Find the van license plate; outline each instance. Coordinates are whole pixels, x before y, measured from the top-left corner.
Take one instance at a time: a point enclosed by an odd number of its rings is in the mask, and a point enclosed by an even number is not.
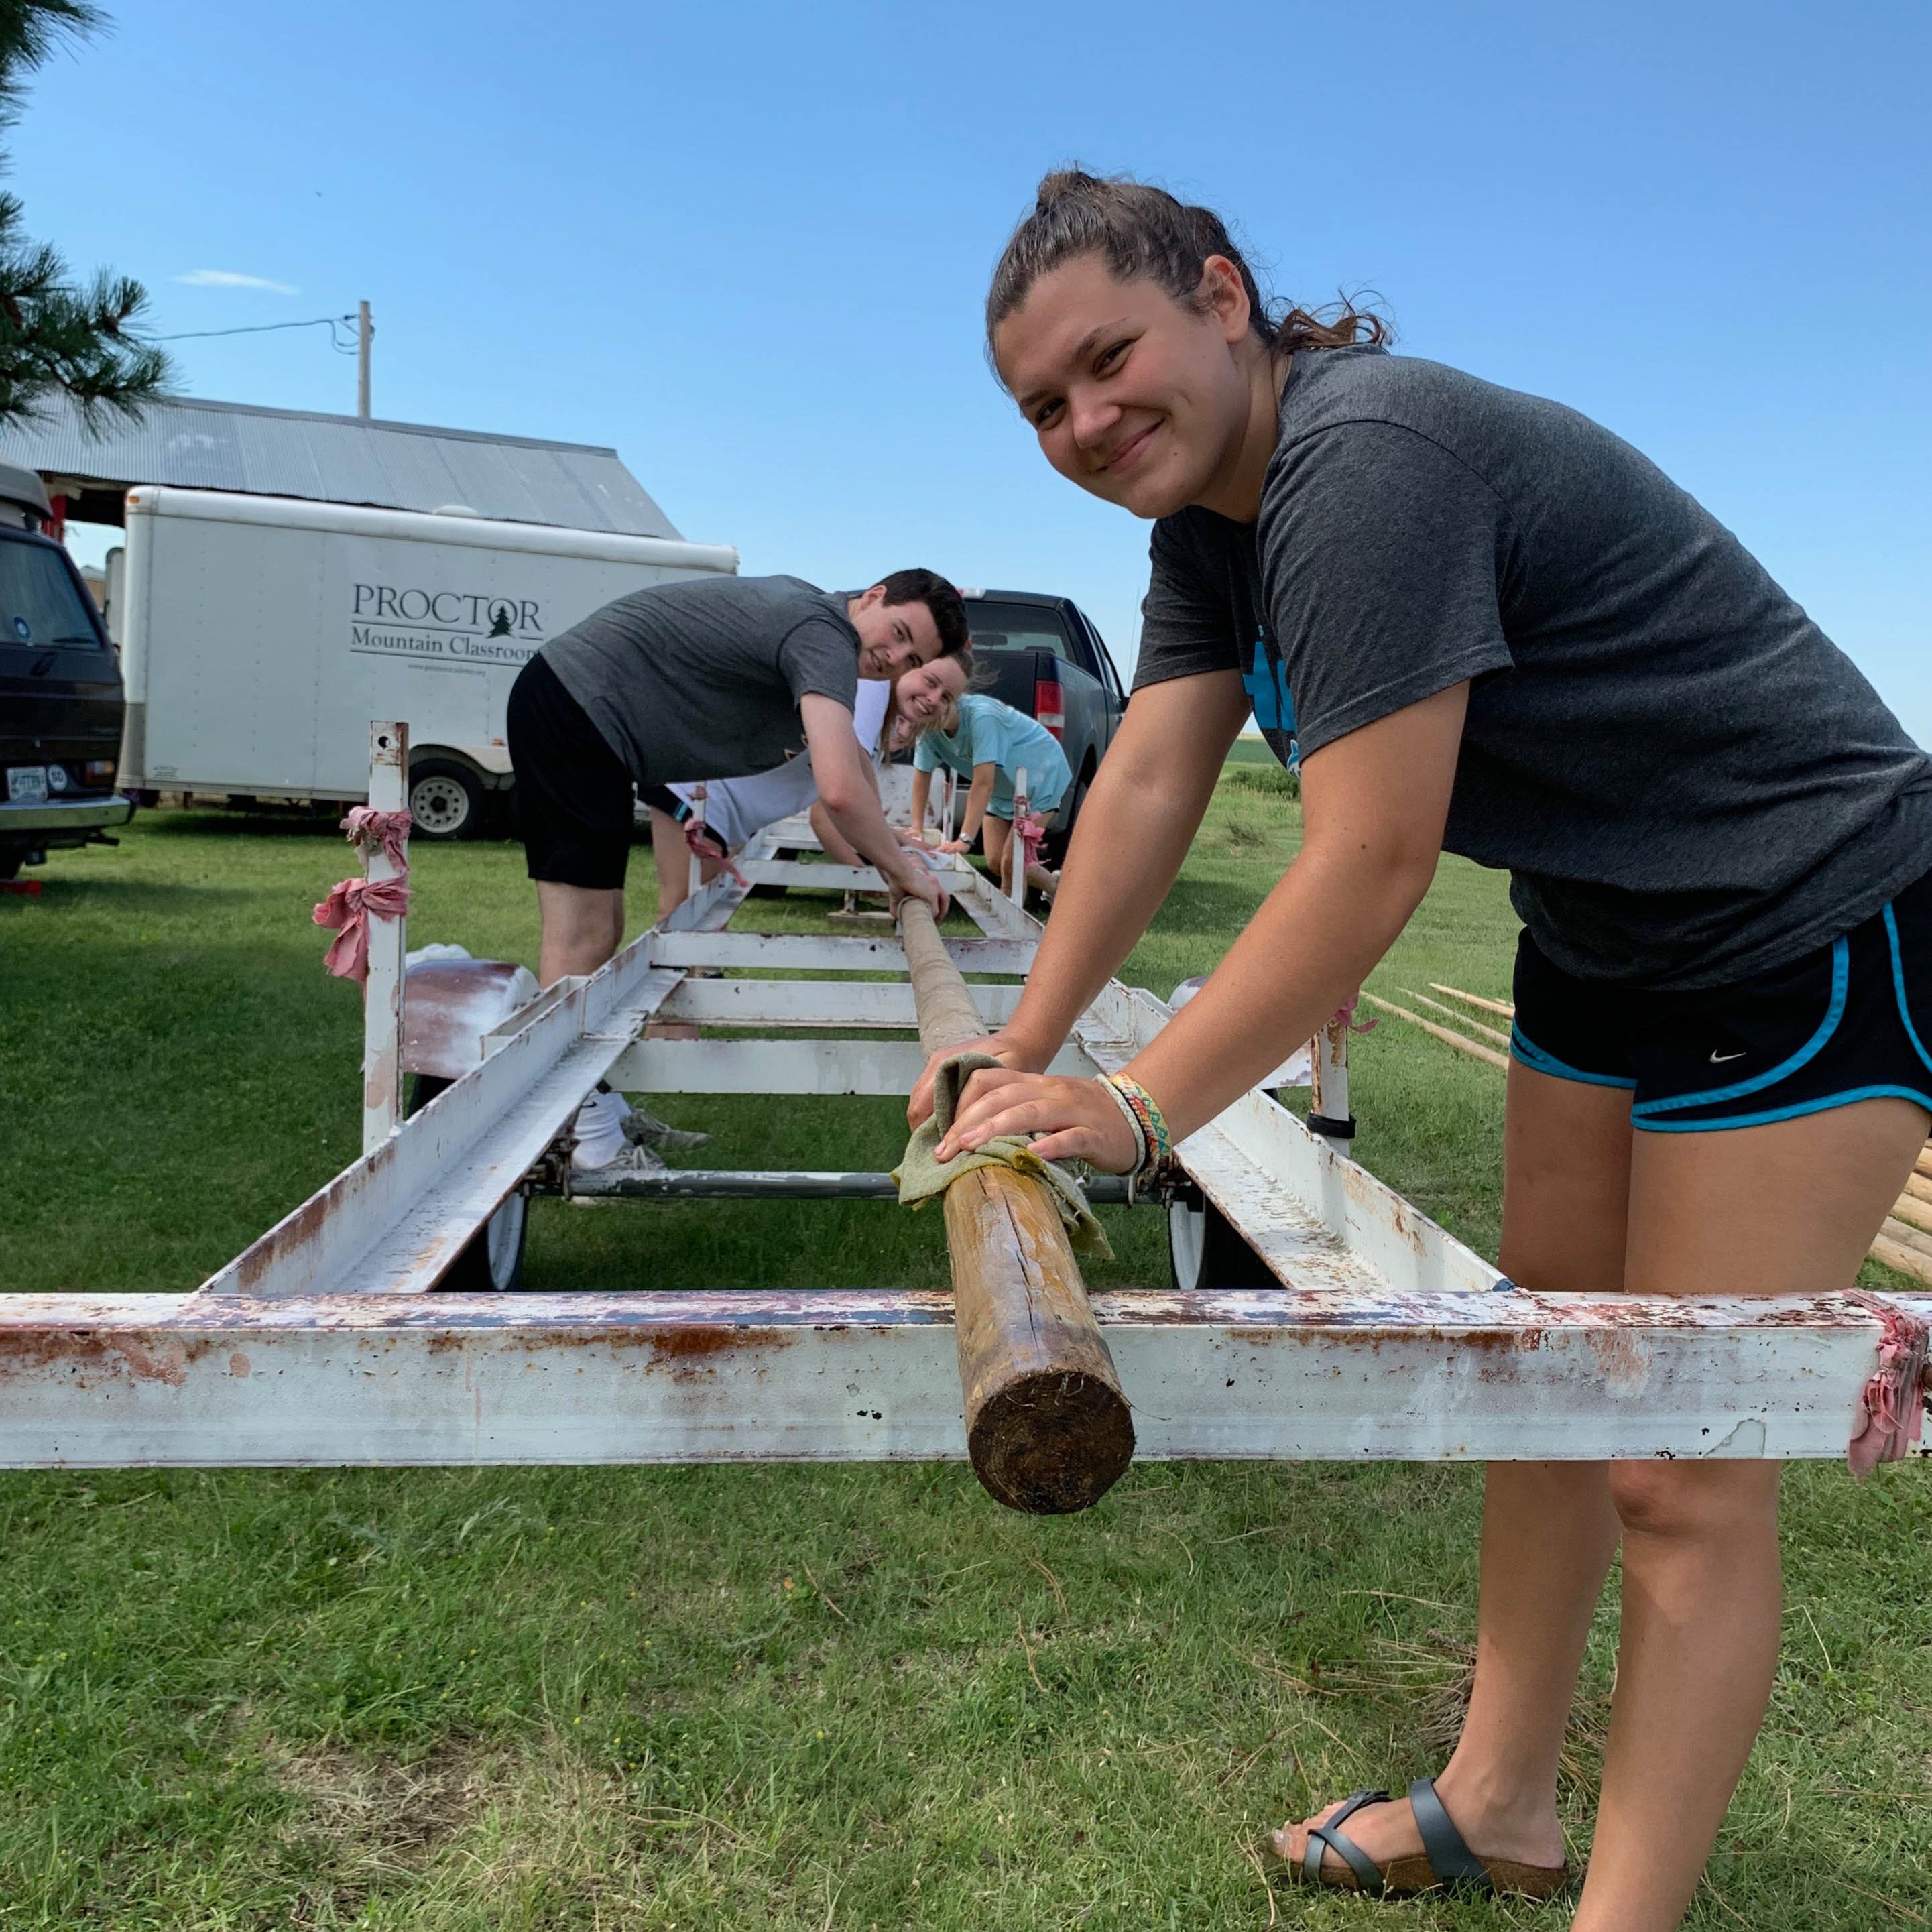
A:
[[[7,767],[6,774],[9,801],[16,803],[46,802],[49,796],[47,772],[45,766]]]

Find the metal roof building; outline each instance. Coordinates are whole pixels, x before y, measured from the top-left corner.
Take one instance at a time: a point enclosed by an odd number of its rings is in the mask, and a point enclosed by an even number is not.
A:
[[[66,501],[66,514],[83,520],[120,524],[125,490],[142,484],[165,484],[424,512],[461,506],[487,518],[674,539],[682,536],[611,448],[190,398],[172,398],[147,404],[139,421],[106,416],[92,433],[64,396],[36,420],[0,428],[0,458],[38,472]]]

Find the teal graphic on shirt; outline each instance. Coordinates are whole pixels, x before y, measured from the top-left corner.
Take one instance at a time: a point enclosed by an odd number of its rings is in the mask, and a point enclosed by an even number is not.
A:
[[[1287,741],[1286,760],[1292,768],[1298,761],[1298,748],[1295,740],[1295,711],[1282,665],[1278,660],[1270,662],[1264,639],[1258,635],[1252,648],[1252,669],[1242,679],[1258,725],[1264,734],[1275,734]]]

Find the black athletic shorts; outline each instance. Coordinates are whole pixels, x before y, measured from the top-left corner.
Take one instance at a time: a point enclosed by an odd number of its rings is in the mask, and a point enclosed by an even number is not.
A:
[[[526,662],[512,685],[506,708],[508,747],[514,771],[517,814],[530,878],[592,889],[622,889],[625,883],[634,823],[634,788],[629,770],[541,656]]]
[[[1558,1078],[1631,1090],[1633,1126],[1652,1132],[1695,1132],[1758,1125],[1889,1095],[1912,1100],[1932,1114],[1932,873],[1927,874],[1861,926],[1798,960],[1731,985],[1690,992],[1641,992],[1580,980],[1556,968],[1526,932],[1520,940],[1515,975],[1512,1057],[1532,1070]]]

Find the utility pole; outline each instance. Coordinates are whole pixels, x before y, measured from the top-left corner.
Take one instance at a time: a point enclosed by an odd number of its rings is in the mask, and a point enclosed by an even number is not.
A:
[[[371,343],[374,332],[369,302],[364,300],[358,302],[358,392],[357,414],[358,418],[367,420],[371,416],[370,387]]]

